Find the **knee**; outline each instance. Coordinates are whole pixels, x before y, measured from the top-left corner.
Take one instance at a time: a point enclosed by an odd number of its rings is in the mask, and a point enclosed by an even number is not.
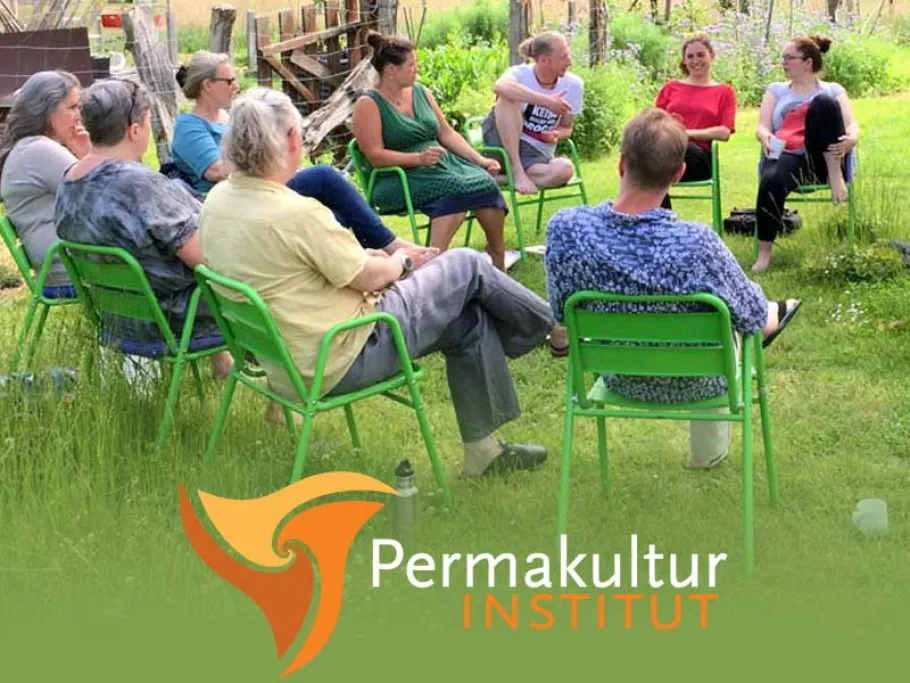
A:
[[[557,164],[554,176],[554,180],[561,184],[567,183],[574,176],[575,170],[574,166],[570,160],[563,158],[559,158],[553,162]]]
[[[811,101],[809,109],[815,112],[826,114],[839,110],[839,104],[835,98],[827,94],[819,94]]]
[[[344,178],[340,172],[328,165],[318,165],[301,169],[297,172],[287,185],[298,192],[302,189],[313,191],[319,190],[323,191],[327,188],[335,187],[340,182],[345,182]]]

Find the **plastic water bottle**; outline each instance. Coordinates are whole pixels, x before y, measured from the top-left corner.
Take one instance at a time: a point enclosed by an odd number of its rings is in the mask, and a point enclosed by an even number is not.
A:
[[[405,459],[399,463],[395,471],[396,482],[395,487],[398,495],[394,503],[394,524],[396,535],[403,544],[412,541],[417,516],[418,504],[418,490],[416,484],[414,471],[409,461]]]

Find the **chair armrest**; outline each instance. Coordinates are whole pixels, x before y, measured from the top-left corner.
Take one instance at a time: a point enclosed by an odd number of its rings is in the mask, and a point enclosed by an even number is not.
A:
[[[391,330],[394,343],[399,355],[401,367],[408,379],[412,381],[413,366],[398,319],[386,312],[375,312],[336,324],[327,331],[321,340],[314,373],[314,381],[310,391],[315,401],[321,394],[322,378],[329,355],[333,339],[340,333],[360,326],[382,323],[388,324]]]
[[[410,209],[412,204],[408,181],[404,169],[400,166],[388,166],[386,167],[374,167],[370,174],[367,187],[365,193],[366,200],[372,207],[373,203],[372,198],[376,180],[381,175],[396,174],[406,198],[406,203]]]
[[[571,138],[567,138],[559,142],[559,145],[564,145],[568,147],[573,164],[575,168],[575,174],[581,178],[581,164],[579,155],[577,150],[577,146]]]
[[[483,144],[475,146],[475,148],[480,154],[489,153],[494,153],[499,155],[503,159],[502,168],[503,172],[506,176],[510,187],[514,184],[513,178],[512,165],[508,154],[504,147],[490,146]]]

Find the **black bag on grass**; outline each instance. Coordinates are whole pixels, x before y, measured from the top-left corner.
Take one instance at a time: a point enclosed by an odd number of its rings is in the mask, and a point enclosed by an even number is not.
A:
[[[734,208],[728,217],[723,220],[723,228],[725,233],[751,236],[755,233],[756,223],[756,213],[754,209],[742,209]],[[796,210],[784,209],[783,223],[779,234],[786,235],[792,234],[802,226],[802,218]]]

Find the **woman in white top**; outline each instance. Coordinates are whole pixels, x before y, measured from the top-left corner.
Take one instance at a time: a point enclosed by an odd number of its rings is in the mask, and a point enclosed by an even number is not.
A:
[[[66,171],[78,160],[92,151],[88,134],[81,124],[79,81],[72,74],[62,71],[42,71],[32,75],[20,89],[9,115],[7,129],[0,143],[0,196],[5,204],[7,216],[14,227],[34,268],[39,270],[47,252],[57,240],[54,221],[54,205],[57,189]],[[66,271],[59,261],[54,262],[46,286],[53,288],[68,287],[69,283]],[[48,295],[63,295],[69,292],[49,291]]]
[[[829,183],[834,204],[845,201],[848,195],[845,179],[845,166],[848,156],[859,140],[859,127],[854,118],[850,101],[843,87],[838,84],[821,81],[818,76],[823,66],[822,55],[828,51],[831,41],[820,36],[799,36],[793,38],[784,46],[781,65],[790,81],[770,84],[762,102],[756,136],[762,145],[764,154],[757,201],[757,229],[759,241],[759,256],[752,268],[754,272],[763,272],[770,264],[772,246],[782,221],[785,200],[788,194],[801,184]]]

